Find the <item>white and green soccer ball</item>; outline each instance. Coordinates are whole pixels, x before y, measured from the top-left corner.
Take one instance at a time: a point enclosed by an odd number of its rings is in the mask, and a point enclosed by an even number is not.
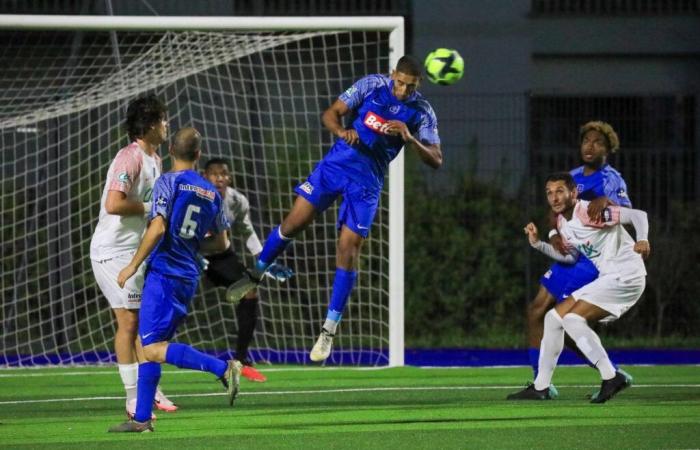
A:
[[[424,65],[427,77],[431,82],[441,85],[451,85],[461,79],[464,73],[464,62],[461,56],[456,50],[444,48],[438,48],[431,52],[425,59]]]

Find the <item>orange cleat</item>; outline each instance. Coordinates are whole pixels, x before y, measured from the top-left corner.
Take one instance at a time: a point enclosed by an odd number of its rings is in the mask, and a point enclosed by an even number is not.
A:
[[[246,366],[248,365],[242,367],[241,375],[251,381],[256,382],[264,382],[268,379],[265,376],[252,366]]]

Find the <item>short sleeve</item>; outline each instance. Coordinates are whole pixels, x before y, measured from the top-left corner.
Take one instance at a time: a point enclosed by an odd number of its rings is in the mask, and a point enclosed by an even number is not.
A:
[[[632,204],[627,194],[627,187],[625,182],[619,174],[606,179],[604,187],[605,196],[615,203],[620,206],[631,208]]]
[[[422,110],[417,132],[419,140],[424,143],[431,144],[439,144],[440,140],[438,132],[437,121],[436,116],[431,106],[429,104]]]
[[[171,213],[174,200],[175,188],[174,190],[175,178],[165,175],[158,178],[154,184],[152,200],[153,203],[149,220],[152,220],[156,215],[160,215],[166,219],[169,219]]]
[[[368,94],[376,88],[380,83],[381,79],[376,75],[371,75],[360,79],[356,82],[339,96],[338,99],[342,101],[347,105],[349,109],[354,110],[360,106]]]
[[[130,192],[135,182],[140,175],[142,163],[139,153],[134,152],[128,147],[119,152],[116,156],[112,165],[108,178],[110,182],[107,190],[114,190],[122,192],[126,194]]]

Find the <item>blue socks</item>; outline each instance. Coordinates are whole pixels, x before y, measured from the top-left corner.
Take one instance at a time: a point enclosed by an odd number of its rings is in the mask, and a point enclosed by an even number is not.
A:
[[[328,308],[326,321],[323,328],[330,333],[335,335],[337,324],[341,318],[351,292],[354,287],[357,277],[357,272],[353,270],[349,271],[341,268],[336,268],[335,276],[333,286],[331,297]]]
[[[139,364],[138,372],[136,410],[134,419],[139,422],[145,422],[151,419],[154,398],[161,375],[161,364],[154,362],[147,362]]]
[[[538,348],[529,348],[528,351],[528,355],[530,364],[533,370],[534,376],[534,378],[537,378],[538,372],[538,366],[540,349]]]
[[[219,359],[201,352],[185,344],[177,343],[172,343],[168,345],[166,353],[166,362],[180,368],[190,369],[209,372],[221,378],[227,369],[227,363]]]
[[[286,248],[292,241],[292,239],[286,237],[281,234],[279,226],[276,226],[268,236],[256,263],[256,269],[263,273],[267,268]]]

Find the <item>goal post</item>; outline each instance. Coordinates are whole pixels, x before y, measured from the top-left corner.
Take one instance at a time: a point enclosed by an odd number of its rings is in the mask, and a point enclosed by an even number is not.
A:
[[[292,187],[307,175],[333,142],[319,120],[322,112],[349,84],[369,73],[388,73],[404,51],[404,26],[402,17],[192,17],[0,15],[0,36],[5,44],[0,51],[0,113],[2,244],[0,365],[109,363],[115,327],[109,309],[92,276],[88,250],[107,168],[118,149],[129,143],[120,127],[128,101],[144,93],[156,93],[167,103],[172,130],[190,125],[203,131],[204,158],[223,157],[231,162],[235,187],[249,197],[255,228],[262,240],[293,203]],[[399,366],[404,364],[404,163],[402,151],[390,166],[375,225],[363,250],[358,281],[339,331],[330,363]],[[282,260],[297,272],[288,285],[267,284],[260,289],[261,317],[251,351],[255,358],[276,362],[303,363],[324,319],[334,272],[337,204],[302,234]],[[202,283],[188,320],[177,337],[214,353],[236,348],[235,309],[223,301],[223,291]],[[236,239],[238,252],[251,261],[243,243]],[[169,167],[167,151],[161,147],[165,170]]]

